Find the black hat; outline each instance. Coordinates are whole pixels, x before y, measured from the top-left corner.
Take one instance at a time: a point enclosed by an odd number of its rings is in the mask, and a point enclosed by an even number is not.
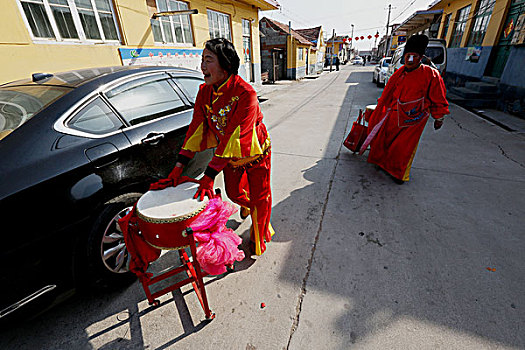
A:
[[[404,50],[403,55],[410,52],[417,53],[422,56],[424,55],[427,46],[429,41],[428,37],[425,35],[412,35],[407,41]]]

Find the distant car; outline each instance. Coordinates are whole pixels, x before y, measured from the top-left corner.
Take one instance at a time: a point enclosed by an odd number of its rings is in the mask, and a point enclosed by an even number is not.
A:
[[[19,309],[23,311],[32,304],[48,304],[67,294],[76,287],[87,284],[101,287],[122,285],[133,281],[134,275],[126,268],[129,256],[117,221],[148,188],[149,184],[167,176],[174,164],[192,117],[193,104],[200,85],[204,82],[201,72],[171,67],[113,67],[72,71],[58,74],[34,74],[32,79],[0,85],[0,174],[0,211],[4,219],[3,240],[0,250],[0,265],[6,267],[1,275],[2,297],[0,301],[0,319]],[[200,152],[185,169],[187,175],[195,177],[202,173],[211,157],[211,152]]]
[[[362,57],[356,56],[358,57],[356,57],[352,60],[352,64],[357,65],[362,65],[364,61]]]
[[[447,60],[446,41],[442,39],[429,39],[429,43],[425,52],[425,56],[430,59],[430,62],[423,61],[424,64],[427,64],[435,68],[440,72],[442,76],[444,75],[446,70]],[[404,48],[406,44],[402,44],[396,49],[392,58],[391,63],[387,71],[385,85],[387,82],[391,75],[404,64],[404,58],[403,54]]]
[[[386,57],[381,59],[374,69],[372,82],[376,83],[378,87],[379,86],[384,86],[385,82],[385,78],[389,65],[391,61],[391,57]]]

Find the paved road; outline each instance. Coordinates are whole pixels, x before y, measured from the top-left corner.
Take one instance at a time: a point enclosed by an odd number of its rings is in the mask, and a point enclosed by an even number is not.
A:
[[[262,106],[273,143],[273,184],[274,201],[272,221],[277,233],[265,254],[255,261],[248,259],[238,264],[236,272],[206,280],[211,307],[218,317],[210,323],[202,322],[203,313],[194,294],[188,289],[163,297],[159,308],[150,308],[137,282],[126,290],[106,295],[78,295],[34,321],[0,333],[0,348],[91,349],[349,349],[525,349],[525,240],[523,231],[525,199],[525,138],[523,134],[510,133],[454,105],[442,130],[435,132],[429,123],[421,141],[408,184],[399,186],[360,157],[341,147],[341,143],[359,109],[375,101],[382,91],[371,83],[372,67],[342,66],[341,71],[324,74],[319,78],[263,88],[261,94],[267,99]],[[229,224],[247,241],[249,234],[249,220],[242,223],[237,213]],[[168,253],[156,262],[157,268],[171,265],[173,257]]]

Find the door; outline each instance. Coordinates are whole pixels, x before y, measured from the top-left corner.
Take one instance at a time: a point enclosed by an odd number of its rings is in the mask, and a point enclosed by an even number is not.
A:
[[[525,13],[525,0],[512,0],[507,17],[501,33],[500,38],[496,47],[494,47],[486,70],[485,75],[500,78],[502,74],[509,56],[511,47],[511,41],[514,33],[514,29],[520,14]]]
[[[156,74],[144,76],[127,81],[105,92],[106,98],[128,125],[123,131],[132,144],[133,152],[127,153],[133,158],[128,160],[136,167],[136,173],[146,173],[152,176],[165,177],[173,167],[192,116],[193,108],[189,102],[184,100],[182,94],[171,80],[170,76],[165,73]]]

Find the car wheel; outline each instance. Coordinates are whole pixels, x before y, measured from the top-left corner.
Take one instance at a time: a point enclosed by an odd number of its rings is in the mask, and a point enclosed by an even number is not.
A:
[[[135,275],[128,270],[128,266],[129,254],[125,245],[123,234],[118,224],[118,220],[126,215],[133,205],[140,197],[141,193],[128,193],[117,197],[105,203],[103,208],[96,219],[88,236],[87,243],[87,248],[85,258],[87,284],[91,287],[99,288],[120,287],[128,284],[135,280]]]
[[[373,74],[372,82],[374,83],[378,82],[377,81],[375,77],[375,74]]]

